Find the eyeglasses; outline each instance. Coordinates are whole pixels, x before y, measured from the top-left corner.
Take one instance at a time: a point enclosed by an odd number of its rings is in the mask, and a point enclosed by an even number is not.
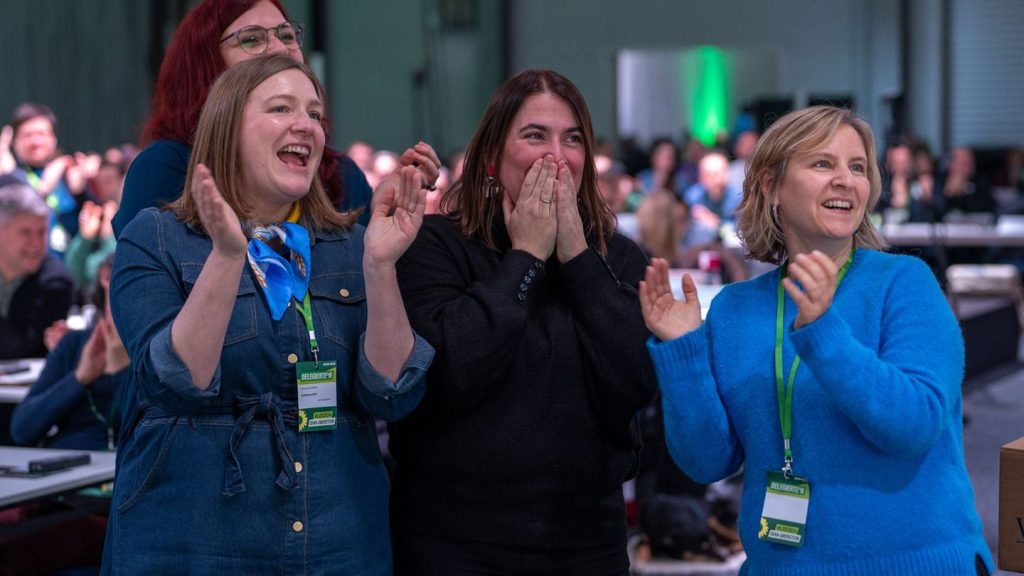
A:
[[[269,46],[269,33],[273,31],[281,43],[290,48],[294,46],[300,48],[303,44],[303,24],[292,21],[286,21],[274,28],[266,28],[254,25],[242,28],[222,39],[221,43],[234,38],[239,46],[245,52],[252,55],[264,54]]]

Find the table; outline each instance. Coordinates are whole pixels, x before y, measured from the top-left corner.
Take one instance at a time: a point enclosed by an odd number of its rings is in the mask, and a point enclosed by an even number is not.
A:
[[[78,466],[36,478],[0,477],[0,509],[8,508],[31,501],[109,482],[114,479],[115,453],[109,452],[90,451],[91,462],[86,465]],[[28,448],[0,446],[0,466],[7,466],[23,464],[29,460],[56,455],[78,452],[71,450],[40,448]]]
[[[707,313],[713,298],[720,292],[724,285],[720,284],[709,284],[704,282],[706,273],[700,270],[694,269],[669,269],[669,283],[675,297],[680,300],[683,300],[683,294],[681,286],[681,280],[684,274],[690,274],[696,284],[698,301],[700,302],[702,318],[706,318]]]
[[[988,225],[973,223],[947,223],[939,224],[919,223],[885,224],[878,229],[891,246],[913,247],[933,246],[944,247],[1024,247],[1024,227],[1015,220],[1004,218],[995,225]]]
[[[0,362],[0,399],[0,403],[16,404],[23,400],[32,384],[37,380],[45,364],[45,358],[34,358]],[[11,371],[13,367],[26,368],[26,370],[10,373],[4,373]]]
[[[91,463],[33,478],[0,477],[0,510],[11,508],[40,500],[56,498],[63,500],[63,510],[32,518],[16,524],[0,525],[0,538],[13,538],[80,517],[98,513],[105,513],[109,508],[109,498],[88,496],[72,497],[79,490],[113,481],[115,466],[115,453],[90,451]],[[22,465],[31,459],[75,452],[71,450],[38,448],[0,447],[0,465]]]

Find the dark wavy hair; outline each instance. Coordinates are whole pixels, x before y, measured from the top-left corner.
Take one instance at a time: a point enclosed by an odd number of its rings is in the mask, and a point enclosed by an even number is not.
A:
[[[505,81],[493,96],[466,149],[463,174],[441,198],[440,210],[456,219],[460,231],[467,236],[477,236],[490,248],[496,250],[491,222],[502,214],[502,199],[499,193],[487,198],[487,166],[494,166],[497,174],[501,174],[501,156],[512,122],[522,105],[530,96],[541,93],[550,93],[565,101],[574,114],[584,142],[585,157],[579,195],[581,216],[587,238],[596,242],[595,248],[602,254],[606,254],[606,246],[615,229],[615,217],[599,194],[594,157],[595,140],[590,113],[583,97],[575,85],[565,77],[551,70],[527,70]]]
[[[143,129],[142,146],[159,139],[175,140],[192,146],[199,116],[212,84],[226,68],[219,46],[226,27],[257,4],[261,0],[204,0],[187,13],[176,30],[163,59],[158,76],[151,106],[151,114]],[[319,171],[320,177],[332,202],[337,204],[343,196],[342,183],[337,168],[343,154],[325,148]],[[289,16],[279,0],[267,0],[276,7],[287,21]],[[325,118],[323,126],[329,139],[330,124]]]

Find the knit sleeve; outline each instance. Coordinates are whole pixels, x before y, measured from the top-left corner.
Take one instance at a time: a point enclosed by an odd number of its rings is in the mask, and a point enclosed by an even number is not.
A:
[[[907,256],[893,273],[887,288],[870,293],[864,289],[859,306],[869,306],[867,299],[880,299],[882,318],[879,351],[869,348],[858,339],[835,304],[815,321],[789,334],[804,367],[810,370],[840,411],[852,420],[865,437],[883,451],[900,456],[911,456],[926,453],[938,439],[959,404],[964,365],[964,345],[957,322],[932,273],[923,262]]]
[[[671,456],[684,472],[694,480],[701,483],[710,483],[726,477],[738,470],[743,461],[743,452],[718,390],[710,362],[707,328],[706,324],[700,328],[671,341],[661,342],[652,337],[647,345],[652,357],[663,399],[663,412],[666,440]]]
[[[638,247],[626,238],[616,235],[609,244],[609,255],[605,259],[591,247],[563,266],[563,276],[574,315],[577,334],[586,365],[588,393],[591,401],[604,421],[615,428],[626,422],[653,399],[656,383],[650,359],[644,344],[649,335],[640,310],[637,286],[645,271],[647,260]]]
[[[399,283],[411,325],[436,351],[431,371],[430,392],[454,410],[469,409],[485,397],[491,388],[501,382],[515,358],[515,345],[526,329],[528,307],[545,275],[543,262],[524,251],[511,250],[501,258],[494,273],[484,274],[479,254],[469,254],[478,247],[466,243],[444,217],[428,217],[413,244],[397,264]]]

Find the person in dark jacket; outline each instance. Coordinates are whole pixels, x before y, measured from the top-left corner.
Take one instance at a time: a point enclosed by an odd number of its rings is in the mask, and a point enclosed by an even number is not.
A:
[[[623,481],[635,474],[639,454],[634,415],[652,400],[656,385],[643,346],[648,335],[635,297],[647,259],[633,242],[614,232],[614,218],[597,191],[592,124],[583,96],[569,80],[551,70],[528,70],[506,81],[494,95],[467,149],[463,176],[441,197],[440,214],[427,216],[419,236],[398,264],[399,283],[412,325],[437,351],[423,402],[409,417],[391,424],[391,450],[396,462],[392,496],[396,574],[547,574],[626,575],[628,569]]]
[[[0,183],[0,359],[41,358],[47,353],[43,338],[44,330],[56,321],[65,318],[72,303],[73,284],[69,272],[59,259],[47,253],[47,233],[50,210],[43,199],[27,185],[6,175]]]

